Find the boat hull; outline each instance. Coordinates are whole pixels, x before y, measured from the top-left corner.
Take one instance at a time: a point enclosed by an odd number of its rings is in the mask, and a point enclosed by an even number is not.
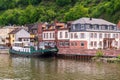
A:
[[[57,55],[58,50],[53,50],[55,51],[49,50],[44,50],[40,51],[39,49],[39,51],[35,51],[30,53],[31,52],[23,52],[17,51],[10,49],[9,51],[10,55],[17,56],[30,57],[53,57]]]

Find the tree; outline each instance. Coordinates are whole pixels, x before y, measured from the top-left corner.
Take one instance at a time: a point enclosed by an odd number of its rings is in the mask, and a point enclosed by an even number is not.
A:
[[[70,11],[66,13],[65,16],[65,21],[75,20],[76,19],[80,18],[84,16],[84,17],[87,16],[88,16],[88,8],[86,8],[83,6],[79,4],[80,5],[77,5],[69,10]]]
[[[56,0],[57,5],[62,6],[64,6],[69,4],[73,1],[71,0]]]

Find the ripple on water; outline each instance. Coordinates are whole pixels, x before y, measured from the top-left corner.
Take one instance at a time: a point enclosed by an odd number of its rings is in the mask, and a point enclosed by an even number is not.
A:
[[[120,64],[116,64],[98,63],[88,62],[72,60],[58,59],[50,58],[46,59],[32,58],[12,57],[11,57],[8,55],[0,55],[0,79],[19,80],[120,80]]]

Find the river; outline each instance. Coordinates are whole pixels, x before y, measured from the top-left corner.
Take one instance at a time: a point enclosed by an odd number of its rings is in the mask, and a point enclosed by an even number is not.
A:
[[[4,54],[0,54],[0,80],[120,80],[120,64],[116,63],[100,63],[84,61],[76,60],[56,59],[54,58],[47,58],[43,59],[39,58],[30,58],[16,57],[12,57],[8,55]]]

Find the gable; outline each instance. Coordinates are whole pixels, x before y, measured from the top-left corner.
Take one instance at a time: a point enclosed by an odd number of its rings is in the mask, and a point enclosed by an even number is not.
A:
[[[15,34],[16,38],[25,37],[30,37],[30,33],[23,29],[20,30]]]

